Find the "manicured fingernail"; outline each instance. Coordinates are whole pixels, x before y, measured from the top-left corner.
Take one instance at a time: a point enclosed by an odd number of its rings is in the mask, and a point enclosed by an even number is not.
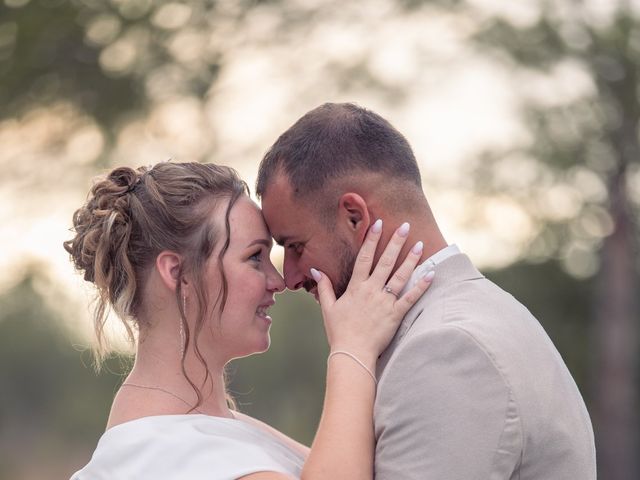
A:
[[[322,277],[322,275],[319,271],[314,268],[310,268],[310,271],[311,275],[316,282],[319,282]]]
[[[415,254],[418,255],[422,253],[423,249],[423,243],[422,241],[418,241],[414,246],[411,251]]]
[[[431,281],[434,277],[435,275],[435,271],[433,270],[431,270],[422,277],[427,281]]]
[[[399,227],[397,231],[399,236],[404,237],[406,237],[408,234],[410,228],[410,224],[406,222]]]
[[[378,219],[372,226],[371,229],[372,233],[380,233],[382,229],[382,219]]]

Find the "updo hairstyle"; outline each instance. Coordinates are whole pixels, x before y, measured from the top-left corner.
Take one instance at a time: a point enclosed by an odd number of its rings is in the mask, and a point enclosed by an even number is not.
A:
[[[204,363],[197,346],[197,338],[204,324],[209,301],[204,283],[204,266],[217,244],[224,242],[218,258],[222,259],[228,247],[230,234],[229,213],[236,200],[244,194],[248,194],[248,187],[232,168],[212,164],[163,162],[149,168],[118,167],[103,177],[99,177],[91,188],[86,204],[73,214],[73,229],[75,236],[63,244],[77,270],[98,289],[94,316],[94,327],[97,339],[96,362],[98,368],[108,350],[104,329],[109,308],[113,309],[125,326],[130,342],[135,342],[134,329],[139,331],[142,326],[139,314],[142,306],[145,283],[159,253],[167,249],[182,256],[176,292],[176,299],[185,336],[182,357],[184,372],[184,354],[190,342],[190,331],[186,321],[182,293],[182,280],[187,274],[192,281],[196,296],[195,308],[197,313],[194,331],[194,343],[196,355]],[[223,201],[228,201],[224,218],[225,231],[221,232],[209,218],[212,210]],[[222,312],[227,298],[227,283],[221,263],[222,290],[212,305]]]

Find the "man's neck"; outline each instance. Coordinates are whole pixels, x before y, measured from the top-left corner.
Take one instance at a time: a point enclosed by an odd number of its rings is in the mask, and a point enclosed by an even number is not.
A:
[[[436,224],[422,219],[413,218],[408,220],[410,224],[410,230],[404,245],[398,257],[394,271],[399,267],[415,244],[419,241],[423,241],[423,252],[418,264],[422,263],[427,259],[448,245]],[[376,263],[394,231],[404,222],[389,218],[384,220],[383,232],[383,239],[379,242]]]

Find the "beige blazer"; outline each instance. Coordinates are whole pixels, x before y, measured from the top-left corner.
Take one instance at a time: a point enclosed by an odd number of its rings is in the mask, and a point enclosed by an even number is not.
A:
[[[562,358],[539,323],[523,305],[480,274],[464,254],[456,254],[437,265],[435,279],[431,287],[407,315],[394,339],[379,361],[378,372],[379,383],[374,413],[376,445],[375,471],[377,480],[499,480],[589,480],[597,478],[593,430],[583,399]]]

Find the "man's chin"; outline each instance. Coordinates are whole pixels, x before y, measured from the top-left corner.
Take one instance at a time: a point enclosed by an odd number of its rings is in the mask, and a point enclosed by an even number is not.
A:
[[[315,300],[318,304],[320,303],[318,294],[317,287],[313,287],[312,289],[308,290],[308,294],[309,292],[315,299]]]
[[[346,292],[348,285],[339,285],[338,288],[334,288],[334,292],[336,299],[338,299]]]

